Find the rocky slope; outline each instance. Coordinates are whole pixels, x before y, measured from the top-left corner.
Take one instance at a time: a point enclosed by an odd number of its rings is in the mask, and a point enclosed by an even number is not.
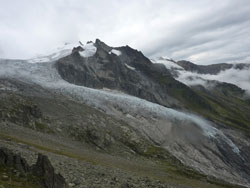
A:
[[[250,170],[248,160],[250,156],[249,149],[248,122],[249,104],[244,102],[241,98],[234,99],[233,103],[228,103],[232,95],[225,95],[223,90],[216,95],[201,92],[202,89],[191,88],[175,80],[164,66],[151,63],[142,53],[128,47],[112,48],[98,40],[96,42],[77,46],[73,49],[71,54],[52,62],[36,63],[32,64],[28,61],[22,60],[0,60],[0,98],[1,118],[0,125],[2,129],[1,139],[12,137],[12,146],[8,143],[2,142],[11,147],[16,146],[13,142],[17,141],[32,146],[32,150],[44,150],[50,157],[51,153],[56,154],[55,158],[65,155],[69,160],[92,161],[93,165],[104,166],[108,169],[119,168],[122,172],[131,173],[136,173],[136,177],[149,176],[155,187],[154,178],[165,182],[161,186],[172,186],[177,187],[181,185],[192,187],[211,187],[232,186],[221,180],[226,180],[231,183],[248,186],[250,181],[248,175]],[[237,118],[225,119],[235,112],[231,109],[243,108],[246,112],[239,117],[243,117],[242,124],[238,125]],[[74,187],[84,187],[84,181],[91,183],[95,180],[88,176],[86,181],[81,178],[78,172],[74,171],[75,176],[82,180]],[[73,178],[66,170],[63,174],[68,182],[72,184]],[[143,187],[145,181],[132,180],[135,187]],[[109,174],[107,180],[95,187],[105,187],[111,180]],[[235,88],[225,85],[224,90],[238,92]],[[125,185],[119,181],[119,186],[131,186]],[[31,152],[29,148],[25,148],[25,152]],[[208,117],[211,121],[207,120],[200,116]],[[128,157],[131,163],[125,162]],[[218,116],[218,111],[223,112]],[[99,151],[93,155],[89,154]],[[71,167],[63,166],[67,169]],[[89,172],[84,170],[84,174]]]

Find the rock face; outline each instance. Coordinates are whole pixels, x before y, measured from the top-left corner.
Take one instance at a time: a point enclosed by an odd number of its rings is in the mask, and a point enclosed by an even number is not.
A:
[[[11,151],[5,148],[0,148],[0,166],[12,167],[19,171],[20,172],[27,174],[31,174],[41,179],[40,184],[45,188],[67,188],[67,185],[63,177],[59,174],[55,174],[54,169],[49,160],[48,157],[41,154],[38,155],[38,158],[36,164],[31,167],[27,164],[26,160],[19,155],[21,154],[15,154]]]
[[[27,173],[29,170],[30,169],[25,159],[22,158],[19,154],[15,154],[9,150],[5,148],[0,148],[0,166],[14,167],[17,170],[23,173]]]
[[[114,90],[118,90],[131,95],[165,106],[172,107],[179,107],[181,108],[186,101],[191,101],[197,105],[209,108],[205,101],[189,88],[185,85],[175,80],[164,66],[159,64],[154,64],[140,52],[131,48],[128,46],[116,48],[109,47],[104,43],[97,39],[94,45],[97,49],[95,55],[87,58],[82,57],[79,53],[83,50],[79,47],[74,49],[71,55],[57,61],[56,66],[61,77],[65,80],[73,84],[100,89],[106,88]],[[177,99],[176,95],[180,95]]]

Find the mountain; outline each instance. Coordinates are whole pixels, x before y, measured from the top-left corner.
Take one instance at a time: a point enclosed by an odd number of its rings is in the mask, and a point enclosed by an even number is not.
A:
[[[50,54],[41,56],[42,59],[16,60],[0,59],[0,125],[1,129],[0,138],[0,146],[6,147],[21,154],[28,161],[34,161],[38,152],[46,154],[49,158],[56,171],[63,175],[67,183],[72,187],[94,186],[99,187],[245,187],[250,186],[250,165],[248,161],[250,154],[249,150],[250,108],[249,101],[243,97],[246,91],[232,84],[208,80],[215,89],[206,88],[202,85],[187,85],[178,77],[186,70],[172,60],[151,61],[140,52],[128,46],[120,47],[110,47],[98,39],[94,42],[89,42],[85,45],[78,43],[70,50],[53,51],[55,58]]]
[[[180,82],[176,81],[171,75],[169,71],[163,66],[158,64],[154,64],[140,52],[131,48],[128,46],[124,47],[114,48],[108,46],[99,40],[97,39],[95,43],[91,43],[97,48],[95,55],[85,58],[81,56],[82,48],[75,49],[71,55],[57,61],[56,66],[61,77],[65,80],[73,84],[99,89],[106,88],[113,90],[117,90],[143,99],[169,107],[173,107],[173,106],[181,108],[183,104],[190,103],[197,106],[209,108],[209,105],[205,103],[205,101],[188,87]],[[118,54],[112,52],[115,50]]]

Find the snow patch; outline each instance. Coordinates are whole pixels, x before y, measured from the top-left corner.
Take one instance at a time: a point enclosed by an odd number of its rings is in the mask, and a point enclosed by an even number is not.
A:
[[[129,65],[125,63],[125,66],[129,69],[135,71],[136,69],[134,67],[130,66]]]
[[[118,50],[114,49],[113,49],[108,53],[111,54],[112,53],[118,56],[122,55],[122,52]]]
[[[165,66],[167,69],[171,69],[184,70],[182,67],[173,62],[173,60],[163,57],[161,57],[155,60],[154,59],[150,61],[152,61],[152,63],[157,63],[165,65]]]

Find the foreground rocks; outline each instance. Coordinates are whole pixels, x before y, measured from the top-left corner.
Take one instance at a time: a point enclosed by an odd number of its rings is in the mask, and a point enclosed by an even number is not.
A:
[[[36,164],[32,166],[29,166],[25,159],[20,156],[20,154],[14,154],[13,152],[6,148],[0,148],[0,166],[9,167],[15,168],[15,169],[24,174],[30,174],[35,176],[39,178],[39,183],[45,188],[66,188],[68,187],[66,183],[64,178],[59,174],[56,174],[53,167],[50,162],[47,156],[40,154],[39,153],[38,158]]]
[[[94,164],[88,162],[65,156],[39,150],[32,147],[30,148],[24,147],[21,145],[12,141],[0,140],[0,148],[3,147],[8,148],[16,153],[21,153],[22,158],[25,158],[29,166],[36,166],[37,162],[37,157],[41,152],[48,157],[54,168],[56,173],[62,174],[66,182],[70,188],[153,188],[151,187],[160,188],[192,188],[192,187],[166,183],[149,177],[143,176],[139,176],[134,173],[128,173],[119,169],[110,167],[105,167],[100,165]],[[41,160],[45,160],[47,159],[39,159]]]
[[[0,148],[0,166],[3,166],[12,167],[21,172],[22,173],[26,173],[28,172],[30,167],[28,165],[25,159],[20,156],[20,154],[14,154],[9,150],[6,148]]]

